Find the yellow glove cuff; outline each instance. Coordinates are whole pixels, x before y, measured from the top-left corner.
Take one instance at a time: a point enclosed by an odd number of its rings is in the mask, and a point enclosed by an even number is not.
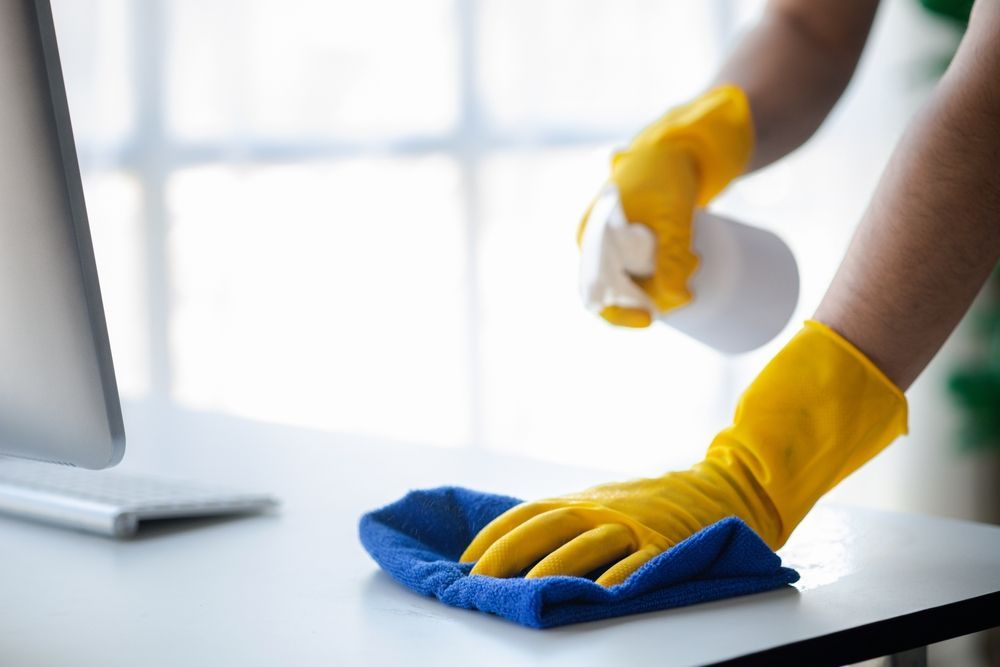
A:
[[[737,407],[733,425],[718,434],[709,449],[705,464],[719,470],[750,507],[749,516],[771,517],[753,528],[774,548],[779,548],[818,499],[907,430],[907,404],[904,395],[863,353],[829,327],[816,321],[807,321],[801,331],[775,356],[743,394]]]
[[[686,146],[697,165],[699,176],[697,206],[704,206],[731,181],[742,173],[748,164],[753,148],[753,135],[752,118],[748,100],[742,89],[735,85],[727,84],[713,89],[684,105],[672,109],[638,134],[628,149],[633,151],[648,147],[653,148],[668,140]]]

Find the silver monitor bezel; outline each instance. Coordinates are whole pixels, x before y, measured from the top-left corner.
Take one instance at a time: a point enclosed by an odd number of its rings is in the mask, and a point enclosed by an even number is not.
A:
[[[96,469],[114,466],[123,458],[125,450],[125,434],[120,400],[115,373],[83,187],[60,59],[54,21],[49,0],[14,0],[23,3],[31,19],[25,29],[35,31],[31,37],[35,44],[33,58],[41,58],[41,68],[45,77],[45,86],[40,88],[44,97],[42,108],[50,111],[49,124],[58,149],[65,192],[52,191],[52,195],[65,197],[80,273],[79,279],[90,331],[100,388],[106,413],[109,442],[81,441],[75,451],[71,449],[68,456],[62,454],[58,461],[31,451],[3,451],[7,454]]]

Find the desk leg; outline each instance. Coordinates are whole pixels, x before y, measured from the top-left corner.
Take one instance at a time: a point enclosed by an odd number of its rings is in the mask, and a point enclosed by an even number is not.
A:
[[[891,655],[888,662],[890,667],[927,667],[928,662],[927,657],[927,647],[924,646]]]

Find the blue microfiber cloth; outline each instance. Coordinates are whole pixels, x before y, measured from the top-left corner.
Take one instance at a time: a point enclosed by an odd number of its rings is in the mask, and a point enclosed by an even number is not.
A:
[[[361,542],[373,559],[398,582],[421,594],[432,595],[448,605],[496,614],[527,627],[544,628],[676,607],[773,589],[799,580],[796,571],[782,566],[780,558],[742,521],[732,516],[711,525],[648,562],[620,585],[607,589],[586,578],[562,576],[534,579],[469,576],[472,565],[456,562],[473,537],[492,519],[522,501],[509,497],[483,493],[457,487],[413,491],[398,501],[362,516],[359,527]]]

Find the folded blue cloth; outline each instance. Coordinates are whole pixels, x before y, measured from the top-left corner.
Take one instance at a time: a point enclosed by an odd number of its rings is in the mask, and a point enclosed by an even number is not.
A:
[[[448,605],[496,614],[527,627],[544,628],[681,606],[773,589],[799,580],[796,571],[781,566],[781,560],[745,523],[734,517],[716,522],[648,562],[620,585],[607,589],[586,578],[562,576],[534,579],[469,576],[472,565],[456,562],[473,537],[492,519],[522,501],[509,497],[482,493],[458,487],[444,487],[412,492],[397,502],[362,516],[359,529],[361,542],[373,559],[398,582],[421,594],[432,595]]]

